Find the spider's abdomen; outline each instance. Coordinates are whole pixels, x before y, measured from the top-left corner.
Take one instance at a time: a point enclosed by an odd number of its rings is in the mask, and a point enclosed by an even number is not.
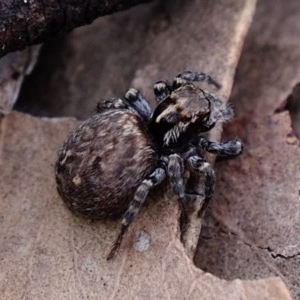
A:
[[[155,148],[148,134],[146,126],[138,115],[125,109],[104,110],[84,122],[71,133],[60,152],[56,165],[56,174],[57,188],[60,195],[71,210],[81,215],[95,219],[119,217],[126,211],[137,187],[145,177],[149,175],[155,168],[157,159]]]

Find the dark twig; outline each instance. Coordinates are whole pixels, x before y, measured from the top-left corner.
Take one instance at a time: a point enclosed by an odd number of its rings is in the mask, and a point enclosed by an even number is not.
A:
[[[0,2],[0,57],[9,52],[23,49],[27,46],[43,42],[49,37],[68,32],[77,27],[91,23],[98,17],[116,12],[144,2],[148,2],[149,0],[62,0],[24,0],[20,1],[14,0],[4,0]]]

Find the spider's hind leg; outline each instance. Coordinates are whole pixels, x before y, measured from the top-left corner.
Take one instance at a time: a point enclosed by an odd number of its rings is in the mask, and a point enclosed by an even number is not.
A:
[[[218,82],[216,82],[213,78],[206,74],[202,72],[196,72],[188,71],[184,71],[176,76],[174,79],[173,84],[173,89],[176,89],[183,85],[187,83],[191,83],[197,81],[203,81],[213,85],[217,88],[219,89],[221,86]]]
[[[123,217],[122,222],[121,229],[117,238],[114,243],[108,256],[107,255],[107,260],[112,259],[114,255],[119,248],[121,244],[124,235],[138,213],[140,209],[145,201],[148,194],[151,188],[159,184],[163,181],[166,176],[165,169],[158,167],[148,178],[143,180],[140,185],[137,189],[135,193],[134,197],[129,206]]]

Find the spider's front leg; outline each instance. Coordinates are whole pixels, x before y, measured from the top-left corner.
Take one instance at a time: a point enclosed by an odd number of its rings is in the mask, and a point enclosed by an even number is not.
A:
[[[188,151],[181,156],[177,154],[172,154],[168,156],[168,164],[167,171],[171,186],[174,192],[177,196],[182,209],[181,214],[181,238],[185,244],[187,241],[185,235],[188,226],[192,226],[190,222],[192,217],[195,213],[199,216],[202,216],[213,194],[215,183],[215,174],[213,169],[210,164],[204,161],[197,153],[197,147],[191,147]],[[205,179],[205,185],[204,196],[202,190],[202,185],[199,185],[199,178],[204,175]],[[184,167],[185,160],[186,160],[187,166],[190,171],[186,182],[184,179],[185,172]],[[199,229],[193,228],[197,231]]]
[[[107,255],[107,260],[112,259],[115,253],[119,248],[121,244],[124,235],[130,225],[133,221],[145,201],[148,194],[151,188],[159,184],[163,181],[166,176],[166,172],[162,167],[158,167],[148,178],[143,180],[139,186],[136,191],[133,199],[123,217],[122,222],[121,229],[119,234],[108,256]]]
[[[120,98],[112,98],[110,99],[101,101],[97,103],[96,110],[99,113],[103,112],[104,110],[111,109],[124,109],[128,108],[128,105]]]
[[[194,155],[187,158],[191,168],[195,170],[195,171],[203,174],[205,178],[205,186],[204,199],[201,207],[198,213],[198,217],[202,217],[212,197],[214,191],[216,178],[215,177],[215,173],[212,167],[208,162],[204,161],[201,157],[197,155]]]
[[[184,153],[185,158],[189,163],[190,167],[197,172],[204,174],[205,180],[205,187],[204,200],[199,211],[199,216],[201,217],[206,209],[212,196],[214,191],[215,181],[215,173],[211,165],[198,155],[198,151],[202,152],[207,151],[222,157],[229,158],[234,157],[242,153],[243,147],[242,143],[239,141],[217,142],[210,142],[204,138],[200,138],[197,146],[189,148],[189,152]],[[194,180],[191,178],[186,186],[186,192],[187,202],[190,206],[192,203],[194,207],[199,207],[199,203],[198,198],[203,196],[192,190],[190,192],[189,189],[194,188],[196,189],[197,182],[197,178]],[[189,182],[192,180],[194,182]]]
[[[154,93],[156,97],[158,102],[160,102],[169,96],[172,91],[172,87],[170,83],[167,81],[159,81],[154,84]]]
[[[204,150],[217,155],[221,157],[228,158],[234,157],[242,153],[243,147],[242,143],[241,142],[237,140],[224,142],[213,142],[209,141],[204,138],[200,138],[199,142],[199,146]]]
[[[216,82],[213,78],[206,74],[202,72],[196,72],[188,71],[184,71],[176,76],[174,79],[172,88],[175,89],[176,89],[183,85],[187,83],[191,83],[197,81],[204,81],[208,83],[209,84],[213,85],[217,88],[219,89],[221,86],[218,82]]]
[[[171,84],[167,81],[159,81],[155,83],[154,88],[154,93],[158,101],[159,102],[167,98],[171,93],[171,92],[184,85],[188,83],[190,83],[198,81],[203,81],[213,85],[218,89],[222,86],[221,85],[208,75],[202,72],[198,72],[184,71],[176,76],[174,79],[172,84]]]
[[[149,120],[152,113],[152,110],[148,102],[142,95],[139,91],[133,88],[130,88],[125,94],[124,99],[125,97],[125,102],[133,109],[137,112],[138,112],[141,117],[147,121]]]
[[[179,201],[182,201],[185,197],[185,188],[183,179],[184,167],[184,162],[182,158],[177,154],[172,154],[168,156],[168,161],[167,172],[169,177],[170,183],[171,186],[174,192],[178,197]]]
[[[169,178],[170,184],[175,194],[178,198],[179,203],[181,207],[181,215],[180,220],[182,232],[182,237],[185,230],[185,225],[188,223],[190,208],[189,204],[191,200],[190,195],[186,194],[186,188],[185,184],[186,184],[184,176],[185,172],[184,165],[184,159],[180,155],[176,154],[172,154],[168,156],[167,174]]]

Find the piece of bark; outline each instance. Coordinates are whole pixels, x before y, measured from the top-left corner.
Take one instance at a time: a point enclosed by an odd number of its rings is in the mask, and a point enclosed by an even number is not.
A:
[[[30,47],[25,50],[21,52],[17,52],[9,54],[4,57],[0,60],[0,115],[4,115],[9,113],[12,109],[14,104],[18,97],[21,87],[23,81],[26,75],[30,74],[33,68],[36,63],[40,47],[36,46],[34,47]]]
[[[90,27],[81,28],[73,32],[69,39],[63,42],[67,49],[55,50],[62,56],[57,60],[58,69],[54,70],[53,76],[49,78],[49,65],[53,66],[52,59],[42,68],[38,66],[36,71],[40,70],[44,76],[36,72],[34,78],[24,94],[22,104],[18,105],[32,114],[32,104],[37,104],[34,113],[38,110],[45,116],[45,111],[50,115],[70,115],[85,119],[94,110],[98,97],[104,99],[122,96],[128,88],[132,86],[139,89],[154,106],[153,85],[157,80],[172,79],[175,75],[184,70],[202,71],[208,73],[222,85],[222,89],[217,91],[211,86],[201,85],[206,89],[214,92],[226,102],[230,92],[235,68],[247,29],[250,23],[255,6],[255,1],[251,0],[237,2],[233,0],[215,3],[203,1],[193,1],[185,2],[172,0],[162,3],[158,1],[146,6],[140,6],[113,16],[102,18]],[[192,257],[195,251],[201,226],[199,218],[195,214],[184,238],[188,255]],[[221,129],[220,125],[211,132],[210,138],[218,141]],[[53,48],[49,48],[48,56],[53,57]],[[29,104],[26,100],[31,99],[35,100]],[[175,198],[171,196],[170,201],[176,202]],[[127,25],[124,33],[124,24]]]
[[[247,29],[252,17],[255,0],[236,2],[232,0],[213,4],[207,1],[170,1],[155,1],[146,5],[142,5],[120,13],[100,18],[91,25],[76,29],[66,38],[53,41],[41,51],[40,61],[26,85],[18,109],[35,115],[50,116],[74,116],[80,119],[87,118],[94,110],[98,100],[122,96],[129,87],[139,88],[154,107],[155,103],[153,92],[153,84],[158,80],[168,79],[172,80],[175,75],[185,70],[202,71],[209,74],[222,84],[222,89],[217,91],[214,87],[204,86],[226,101],[230,94],[235,68]]]
[[[295,299],[300,299],[300,287],[299,283],[300,273],[300,241],[299,237],[300,227],[300,203],[299,199],[300,163],[300,153],[299,142],[295,142],[295,137],[291,139],[291,120],[288,112],[274,113],[290,93],[300,78],[300,54],[298,50],[300,46],[300,5],[299,1],[288,1],[284,3],[280,1],[260,1],[254,21],[246,41],[237,72],[232,99],[239,118],[227,131],[230,136],[235,135],[241,138],[245,143],[244,154],[235,160],[220,163],[218,169],[217,192],[211,204],[211,213],[213,218],[207,218],[199,245],[196,262],[199,267],[225,279],[243,278],[250,279],[278,275],[287,283]]]
[[[1,120],[1,156],[0,188],[1,192],[0,211],[0,291],[2,299],[173,299],[255,299],[259,300],[266,299],[283,300],[291,298],[284,284],[279,278],[251,281],[236,280],[229,282],[217,278],[196,268],[187,256],[178,236],[177,208],[174,202],[170,202],[167,196],[158,202],[152,203],[138,218],[126,239],[122,250],[113,261],[107,262],[105,257],[109,250],[119,224],[115,222],[90,222],[74,216],[63,204],[55,189],[54,170],[54,162],[59,148],[66,135],[75,124],[75,119],[44,119],[32,117],[18,113],[13,113]]]
[[[0,58],[9,52],[24,49],[25,47],[44,42],[47,38],[70,31],[76,27],[88,24],[98,17],[119,11],[147,1],[148,0],[133,0],[87,1],[83,0],[79,1],[69,0],[64,1],[54,0],[50,1],[32,0],[15,1],[11,0],[6,0],[0,2]]]

